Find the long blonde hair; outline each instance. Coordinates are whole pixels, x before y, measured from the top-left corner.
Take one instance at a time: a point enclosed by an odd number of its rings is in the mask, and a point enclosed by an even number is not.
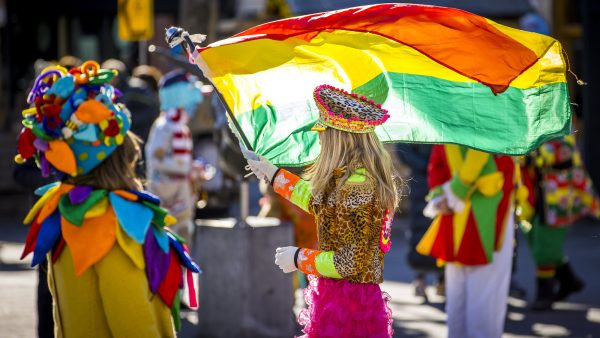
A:
[[[374,133],[352,133],[328,128],[320,134],[321,152],[315,163],[305,172],[305,178],[311,182],[314,194],[322,193],[331,181],[335,169],[342,168],[347,169],[338,184],[339,188],[358,168],[364,168],[368,176],[374,179],[376,184],[376,195],[378,199],[388,210],[394,211],[399,201],[393,166],[390,156]]]

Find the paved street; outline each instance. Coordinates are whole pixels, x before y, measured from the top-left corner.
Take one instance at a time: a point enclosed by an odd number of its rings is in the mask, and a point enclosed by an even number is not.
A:
[[[586,281],[587,287],[583,292],[571,297],[567,302],[555,304],[556,311],[550,312],[534,313],[528,310],[526,301],[518,299],[511,298],[506,327],[505,338],[528,337],[580,337],[587,338],[600,337],[600,291],[597,286],[600,282],[600,223],[582,222],[573,228],[567,243],[567,251],[571,258],[574,268]],[[18,221],[5,219],[0,224],[0,337],[35,337],[35,299],[36,273],[28,268],[29,262],[20,262],[18,259],[27,228],[19,225]],[[443,310],[443,298],[436,296],[433,287],[428,290],[430,303],[424,305],[423,300],[414,296],[411,283],[412,275],[405,262],[406,247],[402,237],[405,223],[400,221],[395,228],[393,248],[386,258],[386,280],[382,288],[392,295],[396,337],[445,337],[445,314]],[[534,277],[533,263],[526,246],[520,245],[516,278],[527,290],[527,301],[533,297]],[[185,313],[184,328],[179,337],[191,337],[190,332],[195,331],[193,326],[197,319],[194,313]]]
[[[600,224],[587,221],[578,223],[572,228],[566,244],[566,251],[570,258],[574,269],[585,281],[588,287],[580,293],[572,296],[565,302],[555,304],[555,310],[551,312],[531,312],[527,306],[527,301],[532,301],[535,290],[535,271],[534,264],[523,237],[519,236],[519,244],[516,276],[516,281],[527,290],[526,300],[510,298],[504,338],[539,337],[582,337],[587,338],[600,337],[600,291],[597,287],[600,283]],[[443,298],[435,296],[435,290],[431,287],[428,291],[430,304],[424,305],[422,299],[414,297],[411,283],[413,275],[405,263],[406,247],[400,236],[396,241],[386,259],[385,280],[383,288],[391,294],[393,299],[396,337],[445,337],[446,333]],[[407,225],[401,221],[396,230],[397,237]]]

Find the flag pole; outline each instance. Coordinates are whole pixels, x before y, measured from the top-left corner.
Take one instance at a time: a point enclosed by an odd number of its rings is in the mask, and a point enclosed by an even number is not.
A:
[[[193,39],[188,32],[179,27],[173,27],[173,26],[165,30],[165,39],[171,48],[181,44],[188,55],[188,61],[194,65],[199,54],[194,43]],[[239,124],[230,108],[226,103],[222,95],[218,90],[210,78],[206,77],[206,74],[203,75],[210,81],[214,88],[222,105],[224,106],[237,134],[241,139],[248,150],[255,151]],[[205,37],[200,35],[198,35],[199,42],[203,41]]]

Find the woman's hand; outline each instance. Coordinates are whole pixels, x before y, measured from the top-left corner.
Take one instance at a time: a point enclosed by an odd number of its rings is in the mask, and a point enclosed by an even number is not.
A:
[[[281,270],[285,273],[289,273],[297,270],[297,268],[294,260],[297,252],[299,248],[294,246],[288,246],[286,247],[279,247],[276,249],[275,260],[275,264],[278,265]]]
[[[271,183],[278,169],[276,166],[271,163],[265,158],[251,151],[247,150],[244,146],[240,146],[242,151],[243,156],[245,157],[248,163],[246,167],[247,170],[251,170],[255,174],[258,179]]]

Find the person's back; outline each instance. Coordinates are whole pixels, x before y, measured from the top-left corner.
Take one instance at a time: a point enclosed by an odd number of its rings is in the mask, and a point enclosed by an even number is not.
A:
[[[338,271],[343,278],[356,283],[374,283],[378,284],[383,282],[384,253],[379,246],[381,227],[386,216],[386,210],[378,200],[376,194],[376,181],[363,169],[358,169],[347,178],[345,182],[340,182],[345,174],[345,170],[341,169],[335,172],[332,180],[325,191],[314,197],[311,205],[312,211],[318,221],[319,250],[339,252],[336,258],[340,263],[336,266],[342,271]],[[353,243],[360,248],[359,252],[362,257],[354,257],[355,251],[345,246],[349,243]],[[352,264],[343,264],[346,262],[352,262]]]
[[[111,78],[112,70],[100,69],[97,63],[88,61],[70,73],[60,66],[43,71],[31,93],[31,102],[36,102],[35,106],[24,111],[24,128],[19,139],[19,154],[14,158],[19,162],[35,158],[39,160],[42,175],[56,174],[61,180],[37,189],[41,197],[24,219],[32,225],[24,248],[23,257],[33,252],[32,266],[48,260],[49,284],[54,300],[55,332],[57,337],[174,337],[179,324],[179,307],[182,299],[196,307],[197,301],[193,285],[187,285],[192,273],[200,270],[190,259],[183,241],[163,227],[174,222],[173,217],[160,207],[156,197],[143,191],[135,172],[135,165],[140,155],[139,140],[130,130],[130,116],[126,107],[115,103],[115,91],[108,83]],[[190,287],[190,293],[179,295],[184,285]]]
[[[309,308],[302,311],[297,320],[304,327],[305,337],[317,337],[328,336],[332,332],[341,337],[391,337],[393,333],[391,311],[387,305],[390,297],[381,291],[379,285],[383,280],[384,257],[391,247],[390,235],[392,219],[398,200],[391,159],[374,133],[374,127],[385,122],[389,116],[386,111],[372,102],[328,85],[317,86],[314,92],[315,101],[320,111],[320,118],[311,130],[319,132],[321,152],[315,163],[306,171],[303,179],[284,169],[279,169],[264,159],[242,148],[252,171],[260,178],[272,182],[274,191],[316,217],[318,233],[318,250],[291,246],[276,248],[275,263],[286,273],[299,270],[308,275],[310,283],[304,293]]]

